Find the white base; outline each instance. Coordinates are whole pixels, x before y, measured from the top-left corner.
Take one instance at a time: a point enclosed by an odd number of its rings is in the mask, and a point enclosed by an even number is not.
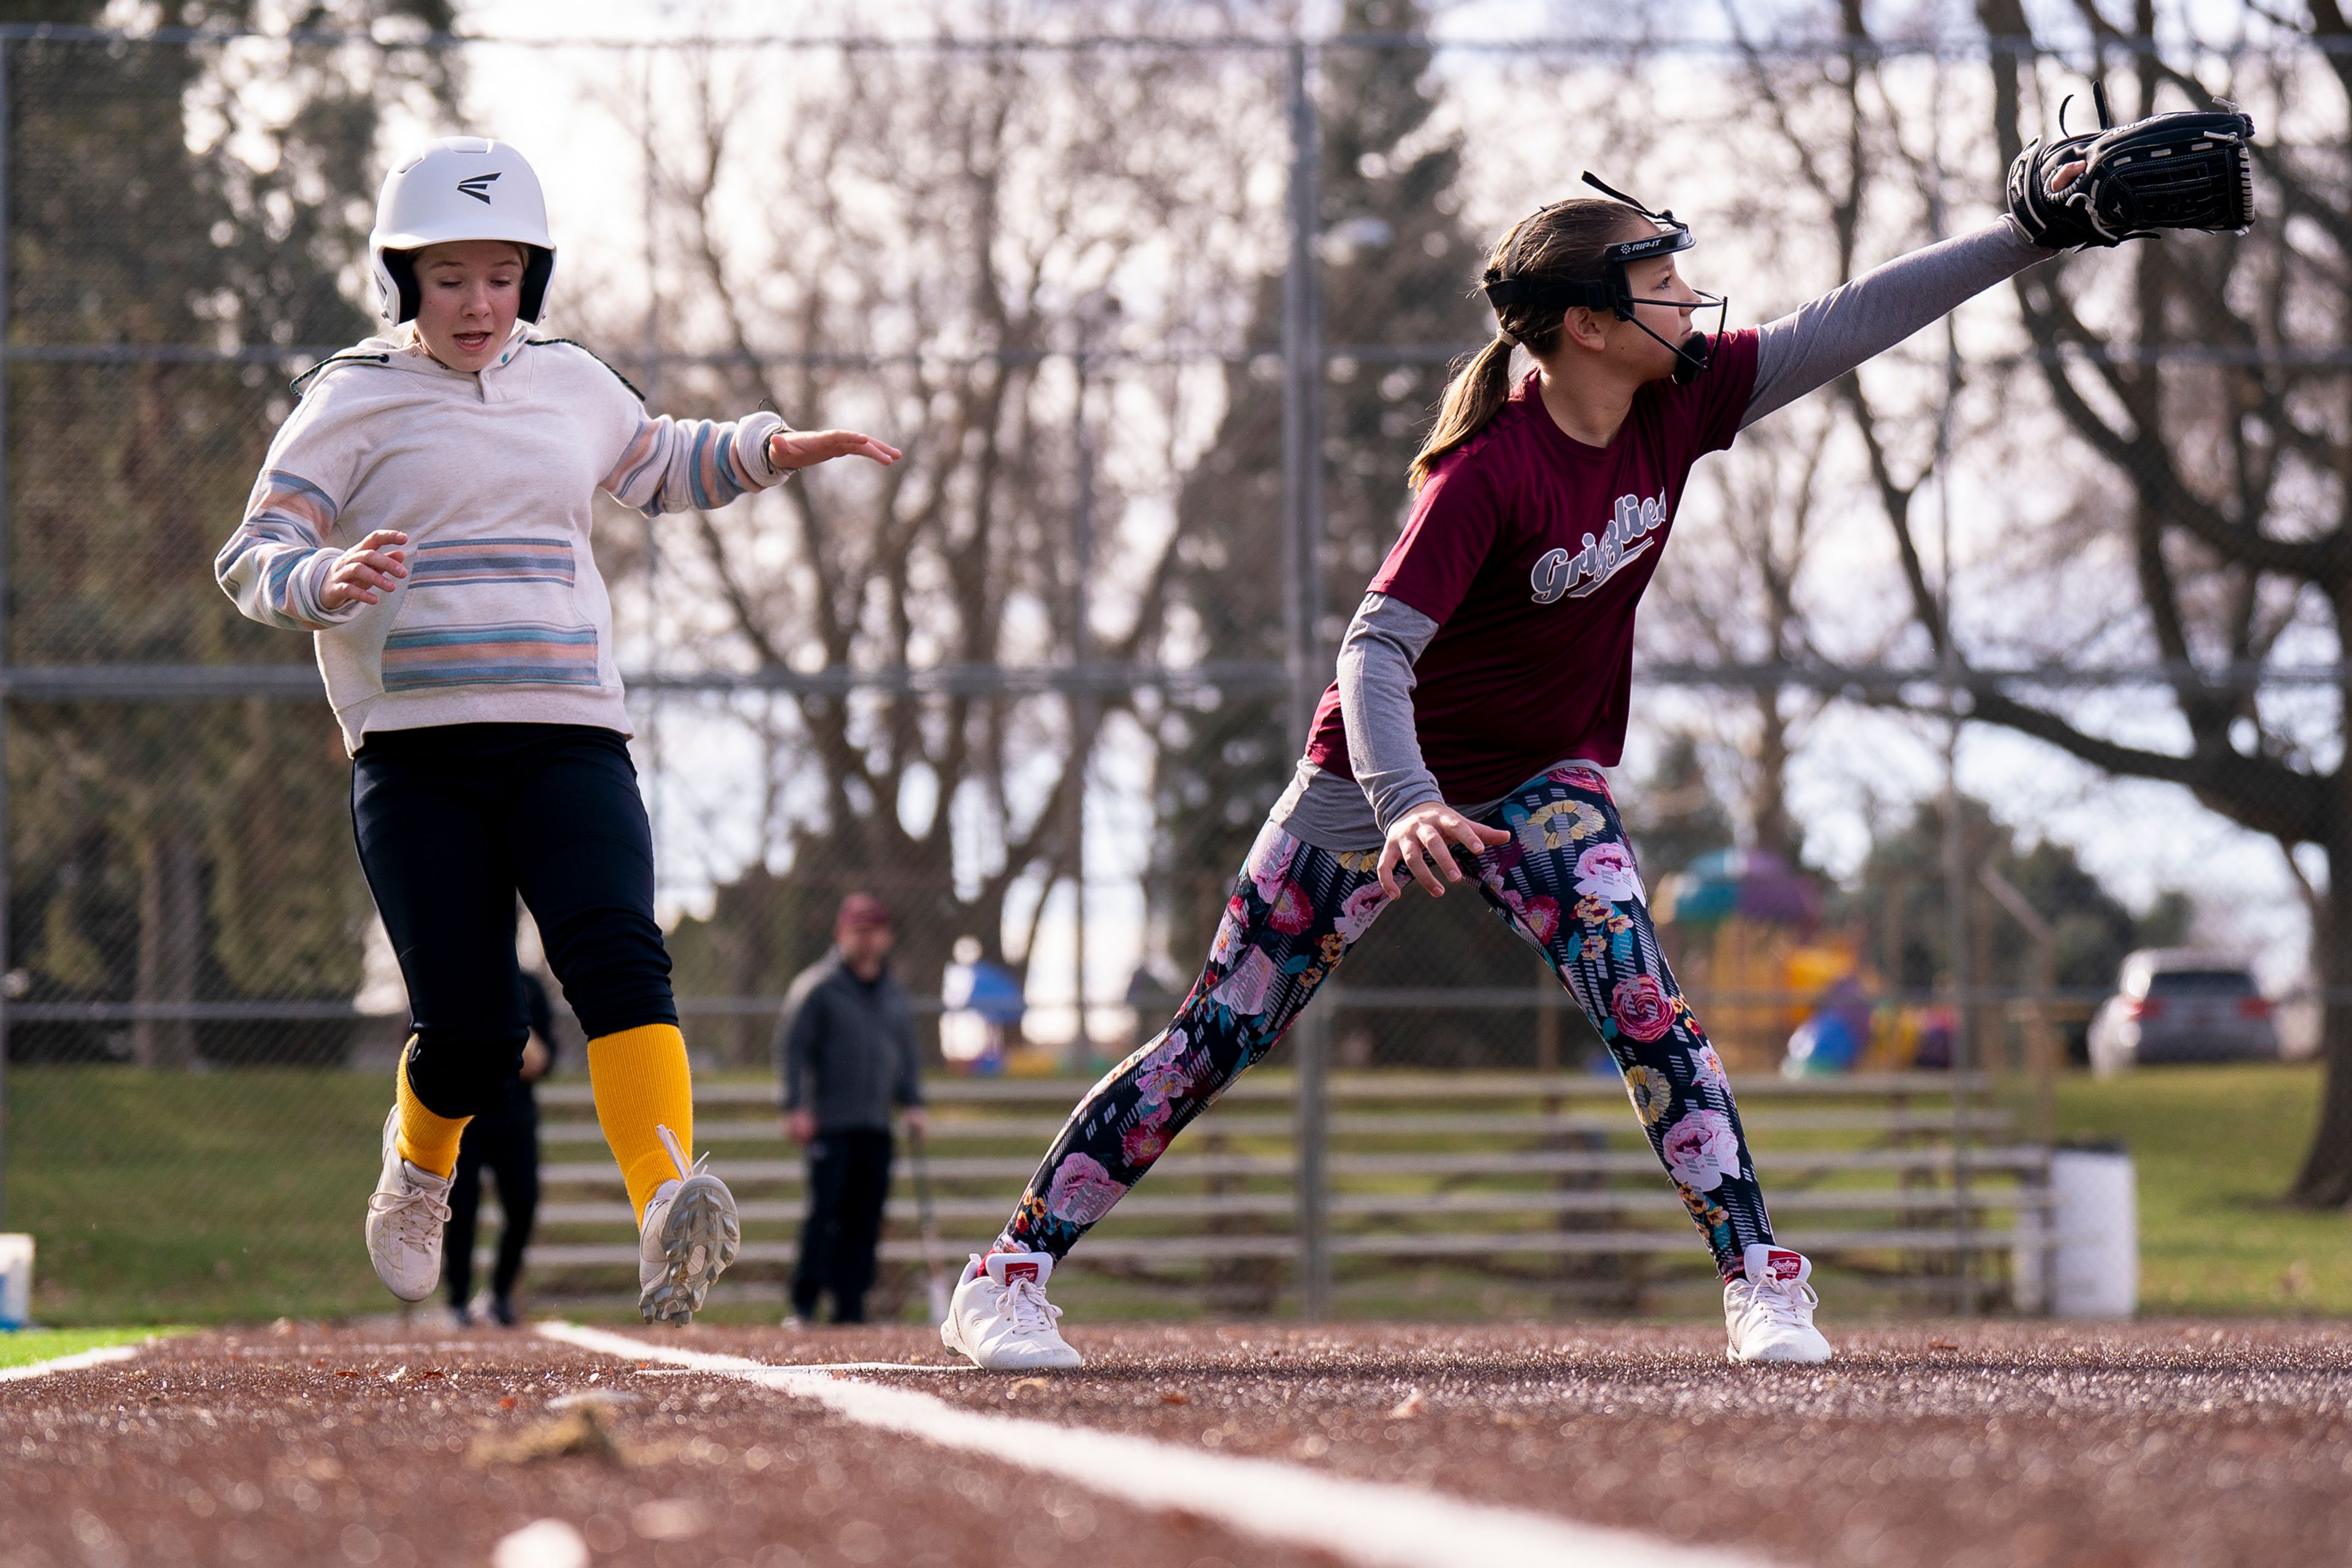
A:
[[[30,1327],[30,1305],[34,1257],[34,1237],[27,1233],[0,1234],[0,1329],[16,1330]]]

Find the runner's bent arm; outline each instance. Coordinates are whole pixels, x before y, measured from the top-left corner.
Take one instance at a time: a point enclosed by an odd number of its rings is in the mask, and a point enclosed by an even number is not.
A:
[[[369,602],[354,595],[328,609],[329,580],[345,552],[330,543],[356,473],[365,437],[330,378],[312,388],[276,433],[240,523],[215,559],[215,579],[244,615],[258,623],[284,629],[316,630],[351,619]],[[391,569],[398,558],[378,551],[376,564]]]

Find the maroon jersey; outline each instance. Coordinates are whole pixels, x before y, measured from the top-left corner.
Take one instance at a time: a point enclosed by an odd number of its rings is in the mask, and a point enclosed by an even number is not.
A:
[[[1757,370],[1757,332],[1745,329],[1717,338],[1713,365],[1686,386],[1654,381],[1637,392],[1624,424],[1606,448],[1589,446],[1563,433],[1544,407],[1532,372],[1483,431],[1436,464],[1401,536],[1367,587],[1427,616],[1440,626],[1415,664],[1414,723],[1423,759],[1448,802],[1465,805],[1497,798],[1555,761],[1576,756],[1607,765],[1619,762],[1627,725],[1636,607],[1663,552],[1690,469],[1700,456],[1729,447],[1749,402]],[[1337,682],[1323,693],[1306,751],[1307,760],[1341,777],[1351,777]]]

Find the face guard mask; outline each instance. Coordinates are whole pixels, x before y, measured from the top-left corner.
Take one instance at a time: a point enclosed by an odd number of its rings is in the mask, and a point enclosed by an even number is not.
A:
[[[1713,346],[1707,334],[1695,331],[1678,345],[1668,342],[1634,314],[1634,305],[1665,305],[1678,310],[1691,307],[1692,301],[1641,298],[1632,291],[1628,266],[1689,249],[1695,242],[1689,226],[1675,218],[1671,211],[1654,211],[1585,172],[1584,182],[1661,226],[1658,234],[1603,247],[1601,278],[1570,281],[1535,280],[1506,276],[1492,268],[1484,275],[1484,290],[1491,306],[1498,310],[1515,304],[1564,309],[1579,306],[1628,321],[1677,355],[1673,380],[1685,385],[1709,367]],[[1717,337],[1722,334],[1727,317],[1727,298],[1694,289],[1697,308],[1718,310]]]

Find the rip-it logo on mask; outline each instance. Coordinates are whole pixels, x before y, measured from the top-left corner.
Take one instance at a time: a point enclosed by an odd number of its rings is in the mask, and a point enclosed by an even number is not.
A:
[[[1540,557],[1530,573],[1534,602],[1548,605],[1565,597],[1585,597],[1595,592],[1625,565],[1657,542],[1654,536],[1667,520],[1664,493],[1651,499],[1627,495],[1617,500],[1612,519],[1599,537],[1584,534],[1582,549],[1574,552],[1557,547]]]

